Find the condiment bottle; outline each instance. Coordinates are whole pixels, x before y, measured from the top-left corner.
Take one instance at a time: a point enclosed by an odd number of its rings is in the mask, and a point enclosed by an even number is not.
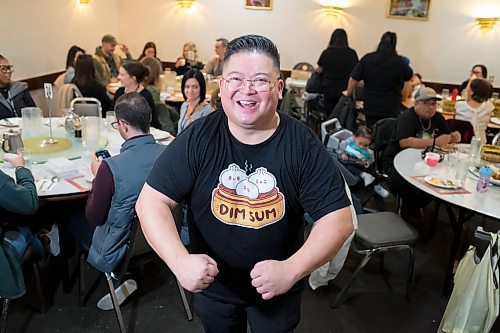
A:
[[[487,191],[489,186],[489,180],[493,173],[492,169],[488,167],[481,167],[479,171],[479,176],[476,187],[477,192],[483,193]]]
[[[82,126],[81,122],[80,117],[76,117],[74,121],[74,130],[75,138],[82,138]]]
[[[456,101],[458,94],[458,89],[456,88],[454,88],[452,92],[452,101]]]

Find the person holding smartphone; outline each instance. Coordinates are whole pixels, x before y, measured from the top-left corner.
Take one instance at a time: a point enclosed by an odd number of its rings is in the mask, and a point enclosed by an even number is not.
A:
[[[69,223],[69,228],[76,241],[85,247],[89,248],[88,261],[92,266],[105,273],[112,272],[123,257],[129,234],[128,226],[133,219],[135,202],[144,183],[157,158],[164,150],[165,146],[157,144],[153,136],[149,134],[151,114],[151,110],[145,98],[135,91],[122,95],[115,104],[116,121],[110,125],[117,130],[125,141],[120,150],[120,154],[110,157],[106,151],[98,152],[91,161],[91,170],[95,177],[86,205],[85,216],[88,223],[82,223],[81,219],[72,219]],[[116,282],[116,291],[120,305],[137,287],[136,282],[131,279]],[[105,310],[113,309],[111,298],[107,293],[97,304],[98,308]]]

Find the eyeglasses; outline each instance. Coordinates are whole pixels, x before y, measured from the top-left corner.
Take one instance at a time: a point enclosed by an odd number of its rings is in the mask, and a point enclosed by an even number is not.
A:
[[[233,77],[227,78],[221,77],[225,82],[225,87],[230,90],[233,91],[240,89],[244,86],[245,82],[249,82],[249,87],[251,86],[255,92],[267,92],[273,89],[276,84],[279,80],[274,81],[270,81],[266,79],[262,78],[250,79],[245,79],[238,77]]]
[[[0,72],[4,73],[5,74],[6,74],[14,72],[14,66],[12,65],[7,66],[3,65],[5,66],[0,66]]]
[[[118,128],[119,122],[125,123],[125,124],[129,125],[129,123],[125,121],[121,120],[116,120],[118,121],[111,122],[111,124],[110,124],[113,129],[117,130]]]

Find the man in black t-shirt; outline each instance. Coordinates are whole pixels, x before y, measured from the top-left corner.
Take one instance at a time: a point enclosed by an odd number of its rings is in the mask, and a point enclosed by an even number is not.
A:
[[[398,117],[391,141],[388,145],[383,156],[384,169],[391,179],[393,186],[403,196],[403,202],[406,206],[421,207],[427,203],[426,196],[420,191],[404,180],[394,167],[393,162],[395,156],[403,149],[410,148],[424,149],[433,143],[432,133],[437,130],[439,135],[436,139],[436,145],[443,146],[449,143],[460,143],[461,137],[459,132],[450,132],[449,128],[441,113],[437,113],[436,102],[442,98],[437,97],[436,92],[431,88],[426,87],[418,90],[415,96],[415,106],[407,110]]]
[[[253,332],[292,332],[298,324],[300,317],[302,278],[334,256],[353,230],[351,215],[342,177],[312,131],[296,120],[276,110],[285,83],[279,77],[279,55],[275,45],[265,37],[252,35],[237,38],[229,43],[224,61],[223,74],[219,82],[223,112],[215,112],[194,122],[170,144],[153,169],[141,193],[136,207],[145,236],[155,250],[168,265],[183,287],[195,293],[195,308],[207,332],[246,332],[248,322]],[[182,200],[188,201],[191,207],[190,236],[192,254],[187,253],[179,238],[170,211]],[[303,241],[303,215],[307,211],[317,222],[307,241]]]

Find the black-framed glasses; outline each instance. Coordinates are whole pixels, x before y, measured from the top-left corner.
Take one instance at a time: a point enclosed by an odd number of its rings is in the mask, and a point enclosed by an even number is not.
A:
[[[251,87],[252,87],[254,91],[259,92],[267,92],[273,89],[276,84],[279,80],[273,81],[268,80],[264,78],[246,79],[234,76],[235,77],[224,78],[223,76],[222,79],[224,80],[226,88],[233,91],[240,89],[244,86],[245,82],[248,82]]]
[[[5,74],[11,73],[14,72],[14,66],[12,65],[3,65],[1,66],[0,67],[0,72],[4,73]]]
[[[110,124],[113,129],[117,130],[118,128],[119,121],[120,122],[124,123],[128,125],[129,125],[129,123],[120,119],[120,120],[115,121]]]

